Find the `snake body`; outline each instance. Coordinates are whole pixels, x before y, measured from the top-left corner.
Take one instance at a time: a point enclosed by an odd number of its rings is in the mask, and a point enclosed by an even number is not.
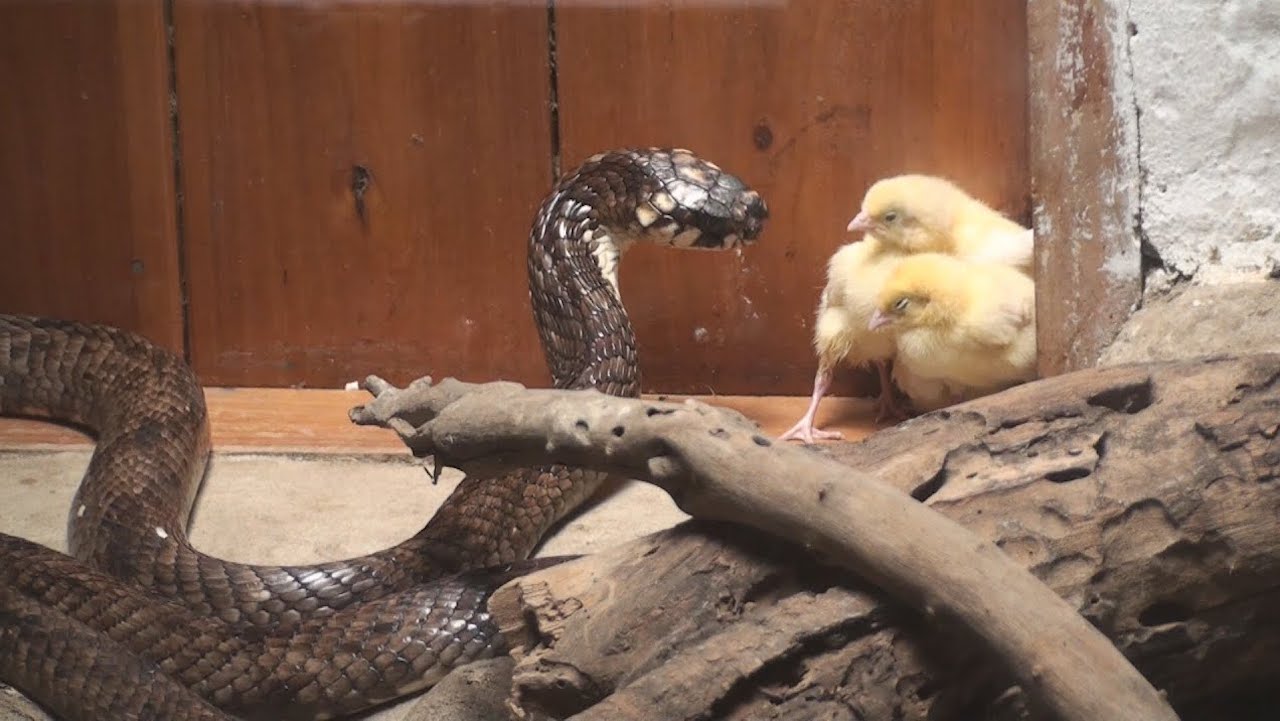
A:
[[[134,334],[100,325],[0,314],[0,414],[42,417],[83,426],[97,434],[96,448],[69,513],[69,557],[16,537],[0,534],[0,677],[66,719],[326,718],[348,714],[432,685],[458,665],[504,652],[504,642],[484,608],[489,593],[506,580],[540,565],[526,559],[547,529],[597,489],[603,476],[561,466],[522,469],[496,478],[465,478],[418,535],[394,547],[365,557],[307,566],[259,566],[228,562],[201,553],[187,540],[186,525],[210,450],[207,416],[200,384],[185,362]],[[617,150],[591,157],[554,187],[537,214],[527,243],[530,297],[544,352],[556,386],[633,396],[639,392],[635,337],[618,291],[617,262],[627,244],[644,241],[689,248],[731,248],[757,238],[768,212],[758,194],[735,177],[682,149]]]

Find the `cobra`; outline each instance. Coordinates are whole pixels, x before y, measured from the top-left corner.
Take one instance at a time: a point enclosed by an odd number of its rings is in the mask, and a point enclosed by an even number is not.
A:
[[[564,466],[525,468],[493,478],[466,477],[418,534],[396,546],[368,556],[307,566],[259,566],[229,562],[202,553],[188,541],[186,526],[210,451],[207,414],[199,381],[181,359],[138,336],[107,326],[0,314],[0,414],[43,417],[86,427],[96,435],[95,451],[69,511],[67,555],[0,533],[0,677],[65,719],[328,718],[347,715],[428,687],[457,666],[506,652],[506,645],[484,607],[489,593],[508,579],[546,562],[525,560],[547,529],[595,491],[604,477]],[[591,157],[559,182],[543,202],[528,238],[528,276],[534,318],[556,387],[634,396],[640,391],[635,338],[619,292],[616,265],[630,243],[653,242],[681,248],[727,249],[756,240],[769,213],[759,195],[737,178],[684,149],[616,150]]]

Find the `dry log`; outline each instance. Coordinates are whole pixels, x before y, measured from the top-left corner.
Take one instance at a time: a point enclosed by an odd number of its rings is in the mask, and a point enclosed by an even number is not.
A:
[[[831,572],[818,573],[812,564],[795,564],[795,548],[739,526],[694,521],[599,554],[552,576],[539,576],[507,588],[491,600],[490,609],[502,621],[518,662],[510,704],[517,717],[595,719],[703,719],[708,711],[724,705],[742,683],[755,683],[792,658],[809,656],[817,648],[885,626],[894,610],[876,603],[874,594],[831,585]],[[810,704],[808,716],[824,719]],[[655,568],[665,571],[661,578],[649,575]]]
[[[454,670],[422,696],[402,717],[400,721],[509,721],[510,717],[504,704],[504,699],[512,684],[513,660],[509,657],[503,656],[472,663]]]
[[[51,717],[36,704],[28,699],[22,694],[8,685],[0,684],[0,719],[7,721],[50,721]]]
[[[1240,720],[1248,703],[1224,706],[1229,691],[1270,687],[1280,678],[1280,398],[1280,358],[1273,356],[1084,372],[1047,380],[903,424],[860,443],[835,446],[834,456],[914,495],[993,541],[1077,607],[1191,718]],[[996,667],[954,633],[948,639],[865,589],[853,600],[823,601],[825,588],[851,582],[795,560],[804,554],[750,534],[690,525],[518,580],[501,591],[491,604],[520,645],[513,702],[523,711],[562,717],[605,700],[614,718],[711,718],[1022,719],[1029,715]],[[785,601],[794,613],[796,598],[804,600],[807,631],[772,649],[746,648],[727,643],[773,621]],[[754,655],[746,668],[728,661],[733,650]],[[1275,713],[1275,691],[1256,717]],[[646,713],[662,702],[663,714]]]
[[[474,472],[486,461],[505,466],[554,460],[646,478],[666,488],[684,509],[697,517],[740,521],[826,553],[932,618],[959,620],[992,648],[1032,701],[1062,718],[1154,719],[1174,717],[1170,709],[1097,633],[1071,613],[1062,613],[1063,601],[1010,569],[1009,558],[959,529],[858,473],[836,468],[811,452],[774,447],[731,416],[696,404],[685,409],[589,394],[525,390],[513,384],[417,384],[402,393],[375,381],[380,398],[352,413],[357,422],[390,424],[417,453],[436,453],[438,461]],[[1156,389],[1167,379],[1176,398],[1184,400],[1177,382],[1198,374],[1191,364],[1085,373],[1037,384],[909,424],[901,428],[897,451],[948,438],[925,425],[954,416],[971,419],[968,444],[945,446],[943,470],[913,475],[910,484],[921,494],[937,489],[975,444],[990,446],[996,436],[1026,457],[1037,458],[1061,435],[1050,428],[1058,419],[1085,419],[1066,426],[1063,458],[1033,462],[1037,480],[1067,488],[1071,481],[1098,475],[1098,461],[1116,429],[1079,430],[1102,417],[1155,417],[1161,430],[1170,420],[1195,416],[1157,414]],[[1260,403],[1249,403],[1247,392],[1230,398],[1211,382],[1210,402],[1197,409],[1234,412],[1245,425],[1275,409],[1271,393],[1280,359],[1262,357],[1210,364],[1205,374],[1234,387],[1262,387]],[[1154,507],[1167,536],[1177,536],[1178,527],[1158,496],[1145,495],[1101,527],[1102,543],[1130,551],[1145,547],[1143,525]],[[1040,503],[1035,513],[1057,520],[1057,536],[1064,536],[1073,513],[1083,518],[1100,509]],[[1089,565],[1091,556],[1084,552],[1055,565],[1060,575]],[[979,468],[964,475],[990,487],[1002,479]],[[558,666],[547,686],[558,689],[574,686]],[[1009,453],[1003,475],[1016,475],[1019,453]],[[1098,554],[1104,564],[1126,558]],[[1256,432],[1270,443],[1276,433]],[[600,686],[596,697],[608,695],[609,688]]]

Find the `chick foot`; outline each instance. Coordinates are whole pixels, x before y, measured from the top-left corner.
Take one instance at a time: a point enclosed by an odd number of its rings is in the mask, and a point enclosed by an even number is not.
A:
[[[814,426],[811,419],[806,417],[797,422],[794,426],[785,433],[779,436],[777,440],[782,441],[798,439],[807,444],[812,444],[817,440],[842,440],[845,436],[840,432],[823,430]]]
[[[815,428],[814,424],[817,408],[823,396],[829,388],[832,378],[831,370],[820,369],[815,376],[813,393],[807,411],[793,427],[778,437],[779,441],[798,439],[807,444],[812,444],[817,440],[839,440],[844,438],[843,433]]]
[[[899,401],[895,392],[895,385],[892,380],[888,363],[881,361],[876,363],[880,381],[880,391],[875,403],[876,416],[874,421],[878,424],[888,421],[895,423],[910,417],[910,413]]]
[[[877,398],[875,404],[876,413],[875,420],[877,424],[888,422],[896,423],[910,417],[911,412],[901,404],[891,389],[886,393],[881,393]]]

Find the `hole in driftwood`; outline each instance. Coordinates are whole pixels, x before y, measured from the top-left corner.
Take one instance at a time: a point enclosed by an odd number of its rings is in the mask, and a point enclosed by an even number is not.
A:
[[[1143,626],[1151,627],[1186,621],[1192,614],[1189,608],[1178,602],[1169,600],[1161,600],[1154,603],[1145,608],[1138,616],[1138,620]]]
[[[1153,392],[1151,379],[1147,378],[1135,383],[1131,383],[1104,390],[1086,399],[1087,405],[1107,408],[1114,411],[1127,414],[1135,414],[1149,407],[1153,402]]]
[[[1108,433],[1105,431],[1100,434],[1097,441],[1092,445],[1099,462],[1106,456],[1108,449]]]
[[[920,502],[926,501],[942,487],[948,476],[948,471],[945,461],[935,474],[912,490],[910,494],[914,499]]]
[[[1090,475],[1091,471],[1087,468],[1073,467],[1049,472],[1045,474],[1044,478],[1049,481],[1055,483],[1064,483],[1084,478]]]
[[[625,428],[620,425],[613,427],[611,432],[614,436],[619,438],[623,436],[625,432]]]
[[[579,419],[575,424],[576,428],[583,431],[589,431],[589,425],[584,419]]]

